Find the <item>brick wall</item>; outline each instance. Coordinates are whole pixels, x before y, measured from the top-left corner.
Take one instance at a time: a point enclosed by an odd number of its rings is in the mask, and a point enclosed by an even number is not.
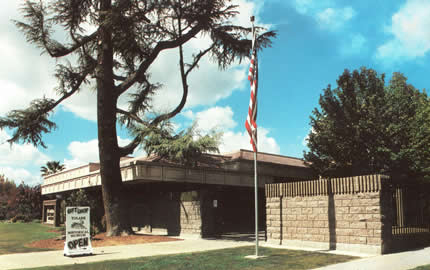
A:
[[[267,238],[269,242],[285,245],[297,245],[321,248],[340,249],[373,253],[383,253],[384,235],[391,226],[384,226],[383,222],[386,218],[384,212],[389,203],[381,194],[380,178],[375,177],[375,181],[379,181],[379,188],[377,183],[375,188],[370,189],[365,192],[350,192],[337,186],[339,192],[333,192],[333,183],[328,180],[316,180],[322,187],[320,192],[309,192],[313,188],[297,189],[295,194],[291,193],[286,184],[273,193],[273,186],[270,194],[266,190]],[[364,190],[358,183],[356,191]],[[305,184],[301,183],[297,185],[305,188]]]

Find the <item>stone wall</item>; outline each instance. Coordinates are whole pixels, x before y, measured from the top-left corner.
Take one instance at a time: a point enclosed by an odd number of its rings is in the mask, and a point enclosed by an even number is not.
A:
[[[201,207],[200,200],[194,201],[188,201],[180,202],[180,230],[181,234],[190,234],[201,235],[202,230]]]
[[[349,192],[343,191],[344,194],[335,194],[340,192],[333,192],[332,183],[327,180],[318,180],[322,187],[321,192],[313,192],[296,190],[296,195],[288,191],[288,186],[278,192],[273,192],[266,198],[267,228],[267,240],[276,244],[313,247],[327,249],[336,249],[372,253],[384,253],[384,237],[387,233],[388,227],[391,231],[391,225],[387,226],[383,224],[386,219],[384,212],[390,202],[381,195],[381,186],[379,181],[379,188],[375,188],[366,192]]]

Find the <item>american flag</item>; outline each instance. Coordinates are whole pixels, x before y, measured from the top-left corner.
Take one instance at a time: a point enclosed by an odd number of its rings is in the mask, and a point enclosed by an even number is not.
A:
[[[258,66],[257,55],[255,45],[255,35],[254,33],[252,44],[252,53],[251,62],[248,75],[248,79],[250,82],[251,92],[250,96],[250,100],[247,119],[245,123],[245,126],[249,134],[250,138],[250,142],[253,148],[253,152],[257,152],[257,126],[256,122],[257,114],[257,99],[258,77]]]

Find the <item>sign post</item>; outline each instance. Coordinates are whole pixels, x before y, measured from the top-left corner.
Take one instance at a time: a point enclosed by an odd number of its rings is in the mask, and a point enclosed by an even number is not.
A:
[[[64,256],[88,255],[92,254],[92,250],[90,234],[90,207],[66,207],[66,240],[64,248]]]

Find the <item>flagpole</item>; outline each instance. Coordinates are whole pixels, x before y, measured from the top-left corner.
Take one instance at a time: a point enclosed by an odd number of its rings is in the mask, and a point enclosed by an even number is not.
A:
[[[254,175],[255,205],[255,256],[258,257],[259,236],[258,233],[258,189],[257,168],[257,147],[254,148],[256,148],[254,152]],[[254,16],[251,16],[252,30],[253,37],[252,40],[252,48],[254,48],[255,44],[254,45],[255,39],[254,18]],[[256,145],[258,141],[259,140],[257,140]]]

